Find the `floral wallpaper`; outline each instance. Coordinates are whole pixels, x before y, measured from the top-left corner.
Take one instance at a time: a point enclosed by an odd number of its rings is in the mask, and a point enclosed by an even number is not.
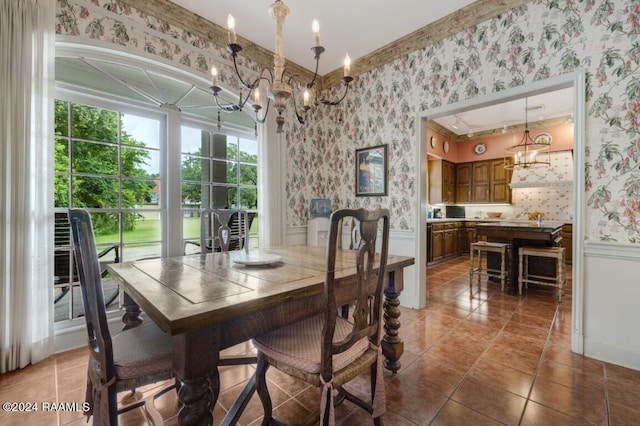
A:
[[[286,151],[287,226],[301,226],[307,223],[311,198],[329,198],[338,207],[370,206],[378,204],[391,209],[393,228],[411,230],[417,213],[415,169],[417,115],[431,108],[492,93],[581,69],[587,73],[586,138],[586,177],[585,197],[587,201],[586,238],[640,244],[640,45],[640,2],[620,0],[533,0],[528,4],[510,11],[357,77],[345,101],[339,107],[313,109],[306,126],[291,125],[292,119],[287,118]],[[209,68],[213,55],[225,57],[224,49],[151,17],[142,15],[116,0],[58,0],[58,35],[86,38],[119,45],[203,73]],[[389,143],[389,195],[385,197],[355,197],[355,148]],[[335,88],[326,96],[338,98],[341,88]],[[255,64],[246,62],[247,69],[255,69]]]
[[[325,168],[310,182],[294,167],[289,169],[289,199],[288,224],[304,224],[307,203],[303,194],[316,192],[316,197],[328,197],[341,206],[354,206],[380,203],[392,210],[392,226],[397,229],[411,229],[416,215],[414,158],[417,152],[413,145],[417,130],[416,115],[431,108],[499,91],[585,68],[587,76],[586,164],[582,165],[586,171],[587,238],[628,243],[640,243],[640,52],[640,2],[619,0],[581,1],[536,0],[358,77],[348,103],[342,107],[342,122],[335,120],[333,113],[319,110],[318,122],[306,129],[306,138],[298,136],[289,140],[289,152],[296,152],[299,157],[319,157]],[[380,143],[390,143],[390,196],[372,200],[353,197],[353,149]],[[335,141],[328,148],[323,141]],[[558,214],[565,207],[557,206]]]

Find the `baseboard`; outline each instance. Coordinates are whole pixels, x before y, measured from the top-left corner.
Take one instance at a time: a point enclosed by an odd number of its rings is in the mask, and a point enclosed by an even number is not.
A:
[[[635,370],[640,371],[640,353],[631,351],[627,349],[616,347],[592,340],[588,338],[584,338],[584,345],[585,353],[589,357]]]

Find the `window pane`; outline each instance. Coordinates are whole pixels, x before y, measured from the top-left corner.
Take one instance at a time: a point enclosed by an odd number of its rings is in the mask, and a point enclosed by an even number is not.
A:
[[[200,235],[200,216],[199,211],[187,211],[183,216],[183,235],[185,239],[199,239]]]
[[[119,183],[117,178],[75,176],[72,178],[73,192],[73,207],[98,208],[118,208],[118,203]]]
[[[203,155],[208,156],[209,154],[209,132],[194,128],[183,126],[181,128],[181,152],[186,153]]]
[[[116,211],[112,213],[91,213],[91,217],[94,230],[95,240],[97,246],[104,247],[114,244],[118,244],[120,240],[119,232],[120,216]]]
[[[156,119],[147,118],[134,115],[122,114],[122,144],[150,147],[156,149],[160,148],[160,134],[161,122]]]
[[[224,192],[226,195],[226,201],[224,205],[214,205],[214,207],[219,208],[237,208],[239,207],[237,199],[238,190],[237,187],[228,187],[224,188],[216,187],[214,190],[214,195],[219,189],[220,193]],[[216,201],[222,201],[222,197],[216,199]]]
[[[146,219],[139,213],[131,212],[123,213],[124,223],[123,242],[126,244],[133,242],[144,242],[161,241],[162,237],[160,220]],[[139,248],[144,246],[138,246]]]
[[[182,158],[181,181],[185,181],[206,182],[210,182],[209,171],[209,160],[205,158],[187,155],[183,155]]]
[[[69,208],[69,175],[58,175],[58,174],[54,176],[54,207],[62,207]]]
[[[122,155],[121,159],[122,175],[132,177],[155,177],[160,175],[160,151],[149,150],[140,148],[122,148]]]
[[[54,122],[55,135],[68,136],[68,103],[63,101],[56,100],[55,103],[55,124]]]
[[[72,140],[73,156],[73,162],[72,169],[74,173],[83,173],[98,174],[116,176],[118,173],[118,148],[115,146]]]
[[[258,142],[254,140],[240,139],[239,142],[240,151],[240,155],[239,160],[242,162],[247,162],[257,164],[258,152]]]
[[[55,138],[54,155],[54,171],[69,171],[69,158],[68,143],[67,139],[61,139]]]
[[[162,250],[161,247],[161,243],[149,243],[145,244],[129,244],[125,246],[123,256],[123,261],[127,262],[131,261],[155,258],[161,257]]]
[[[216,160],[212,160],[213,175],[211,181],[217,183],[237,183],[235,163],[231,162]]]
[[[183,208],[200,209],[201,202],[209,199],[209,185],[205,184],[189,183],[182,183],[182,198]]]
[[[116,142],[118,135],[118,125],[119,121],[117,112],[82,105],[72,104],[72,137],[98,141]]]
[[[220,159],[226,159],[234,161],[237,161],[238,150],[238,146],[237,138],[225,135],[215,134],[213,137],[214,144],[213,145],[213,149],[214,151],[212,157]]]
[[[211,207],[218,209],[226,209],[230,208],[236,204],[235,196],[235,192],[230,192],[236,188],[221,186],[214,186],[211,190],[213,199],[212,197]],[[203,207],[207,204],[202,203]]]
[[[240,185],[257,185],[257,166],[251,165],[240,164]]]
[[[152,194],[156,184],[156,182],[152,180],[122,180],[122,206],[128,208],[135,207],[139,207],[151,202]]]
[[[257,188],[240,188],[241,200],[241,208],[253,210],[257,210]]]

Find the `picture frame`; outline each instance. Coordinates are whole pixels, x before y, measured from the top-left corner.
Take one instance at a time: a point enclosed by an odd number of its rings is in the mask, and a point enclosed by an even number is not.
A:
[[[386,196],[388,191],[388,144],[356,149],[355,152],[355,158],[356,196]]]

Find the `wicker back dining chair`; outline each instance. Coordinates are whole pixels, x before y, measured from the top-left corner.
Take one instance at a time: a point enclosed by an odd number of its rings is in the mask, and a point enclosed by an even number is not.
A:
[[[117,393],[125,391],[135,392],[135,388],[173,378],[171,337],[151,322],[123,331],[111,337],[107,322],[101,278],[101,270],[97,255],[91,219],[89,213],[83,209],[70,209],[70,217],[73,240],[88,335],[89,356],[86,400],[90,408],[85,414],[94,416],[93,425],[117,425],[117,415],[143,405],[152,418],[158,418],[151,398],[124,407],[120,410],[117,409]],[[154,396],[156,397],[174,387],[172,383]]]
[[[334,405],[348,399],[371,414],[376,425],[381,424],[380,415],[385,411],[385,397],[381,354],[383,285],[388,254],[389,211],[385,209],[359,210],[338,210],[331,215],[324,288],[325,307],[322,313],[253,339],[258,352],[258,362],[256,372],[256,387],[264,409],[264,424],[276,423],[272,417],[272,405],[266,382],[266,371],[270,366],[322,389],[320,408],[321,425],[333,425],[335,421]],[[338,313],[335,286],[347,284],[339,280],[341,272],[335,265],[343,265],[355,255],[357,299],[350,319],[345,319]],[[355,254],[349,251],[338,252],[338,227],[341,219],[354,218],[358,221],[360,238]],[[347,391],[342,385],[367,372],[370,374],[370,399],[366,401]],[[381,222],[381,252],[376,255],[375,248]],[[334,401],[332,392],[335,388],[338,392]],[[317,413],[312,413],[317,424]]]

